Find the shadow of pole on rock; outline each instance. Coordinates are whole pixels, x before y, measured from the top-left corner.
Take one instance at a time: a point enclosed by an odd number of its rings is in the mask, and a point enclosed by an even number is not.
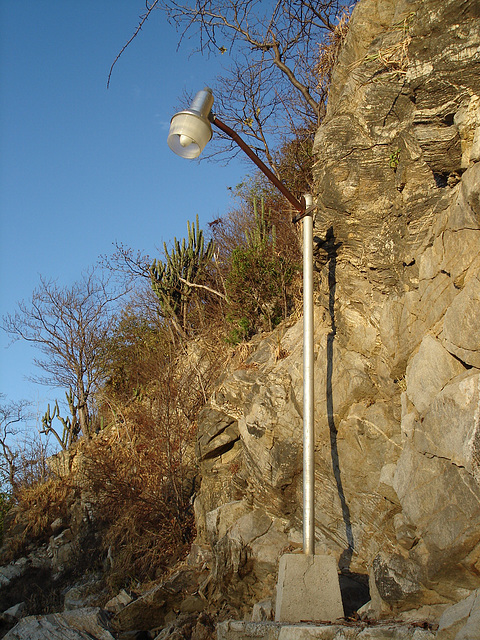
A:
[[[325,241],[320,241],[318,246],[327,253],[328,265],[329,310],[331,329],[327,337],[327,360],[326,393],[327,414],[330,436],[332,466],[337,488],[338,495],[340,499],[343,519],[345,525],[347,548],[342,552],[339,563],[340,569],[344,571],[349,569],[354,548],[354,541],[349,508],[344,493],[339,460],[337,438],[337,429],[334,416],[332,379],[334,359],[333,347],[336,333],[335,309],[336,276],[337,252],[342,243],[335,244],[334,227],[330,227],[327,232]]]

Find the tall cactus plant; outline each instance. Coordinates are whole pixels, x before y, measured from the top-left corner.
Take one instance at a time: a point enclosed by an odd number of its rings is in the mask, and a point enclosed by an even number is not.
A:
[[[77,405],[75,405],[73,393],[71,389],[65,394],[71,413],[71,417],[63,418],[60,414],[58,400],[57,400],[52,414],[49,403],[47,409],[42,419],[42,429],[40,433],[47,435],[52,432],[63,450],[68,450],[77,439],[80,431],[77,415]],[[55,417],[62,423],[63,429],[61,438],[52,425]]]
[[[205,247],[203,231],[199,228],[198,214],[195,222],[187,221],[188,233],[188,241],[184,238],[180,243],[175,237],[172,249],[168,250],[166,243],[164,243],[165,262],[155,259],[150,270],[152,285],[153,290],[159,299],[164,316],[171,319],[182,334],[187,334],[188,324],[188,310],[192,297],[195,285],[204,275],[207,267],[214,255],[214,245],[211,239]]]
[[[254,218],[254,224],[250,230],[246,230],[245,237],[246,246],[251,249],[264,249],[269,243],[274,251],[275,250],[276,240],[276,230],[275,225],[270,225],[267,221],[266,216],[264,199],[261,197],[260,204],[260,213],[258,210],[256,198],[253,200]]]

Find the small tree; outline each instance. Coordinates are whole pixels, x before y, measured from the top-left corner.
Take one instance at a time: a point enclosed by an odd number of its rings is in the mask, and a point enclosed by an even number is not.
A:
[[[111,67],[107,83],[108,87],[115,64],[132,41],[141,31],[154,9],[162,9],[181,34],[179,45],[193,42],[194,52],[224,56],[225,60],[223,77],[219,78],[214,89],[216,109],[232,126],[242,134],[280,178],[281,171],[275,152],[300,129],[313,130],[325,113],[328,93],[331,67],[326,68],[327,58],[333,62],[332,56],[324,56],[325,51],[337,37],[339,24],[344,25],[345,20],[340,16],[357,1],[347,2],[343,0],[284,0],[280,2],[267,3],[257,0],[152,0],[147,6],[134,33],[118,54]],[[238,153],[240,149],[227,137],[220,134],[216,139],[225,137],[220,145],[212,144],[204,157],[219,158]]]
[[[41,279],[40,285],[33,293],[30,303],[20,302],[16,313],[3,317],[3,327],[14,339],[23,339],[35,345],[45,357],[33,360],[45,374],[34,379],[39,382],[51,386],[60,386],[71,390],[72,398],[77,411],[81,432],[88,438],[92,429],[90,405],[92,394],[104,377],[102,349],[110,332],[114,316],[113,304],[124,292],[110,291],[109,282],[92,270],[83,275],[81,279],[70,287],[60,287],[54,282]]]
[[[13,491],[16,485],[17,477],[20,465],[20,451],[16,443],[16,440],[20,432],[20,425],[28,419],[28,404],[26,401],[12,402],[8,403],[4,401],[5,396],[0,393],[0,482],[1,488],[5,491]]]

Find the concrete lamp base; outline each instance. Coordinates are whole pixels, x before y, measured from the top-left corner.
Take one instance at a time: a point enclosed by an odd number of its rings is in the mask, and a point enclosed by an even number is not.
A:
[[[334,558],[330,556],[297,554],[285,554],[280,559],[276,603],[275,622],[327,621],[332,622],[344,616],[336,562]]]

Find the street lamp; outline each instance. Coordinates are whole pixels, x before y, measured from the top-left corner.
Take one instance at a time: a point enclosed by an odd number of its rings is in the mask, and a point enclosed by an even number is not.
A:
[[[198,157],[212,136],[212,123],[234,141],[277,188],[299,213],[291,220],[295,223],[303,219],[303,308],[304,314],[303,367],[304,411],[303,420],[303,531],[304,553],[308,555],[315,555],[315,517],[314,510],[315,500],[314,451],[314,366],[313,287],[313,214],[312,197],[308,194],[298,200],[260,159],[237,133],[220,120],[212,111],[214,99],[211,89],[206,88],[197,93],[189,108],[176,114],[172,118],[167,142],[170,148],[178,155],[184,158],[193,159]]]
[[[169,134],[167,141],[170,148],[178,155],[184,158],[191,159],[197,158],[201,153],[212,136],[212,131],[209,119],[214,100],[211,90],[207,88],[197,93],[189,109],[180,112],[174,115],[171,121]]]

